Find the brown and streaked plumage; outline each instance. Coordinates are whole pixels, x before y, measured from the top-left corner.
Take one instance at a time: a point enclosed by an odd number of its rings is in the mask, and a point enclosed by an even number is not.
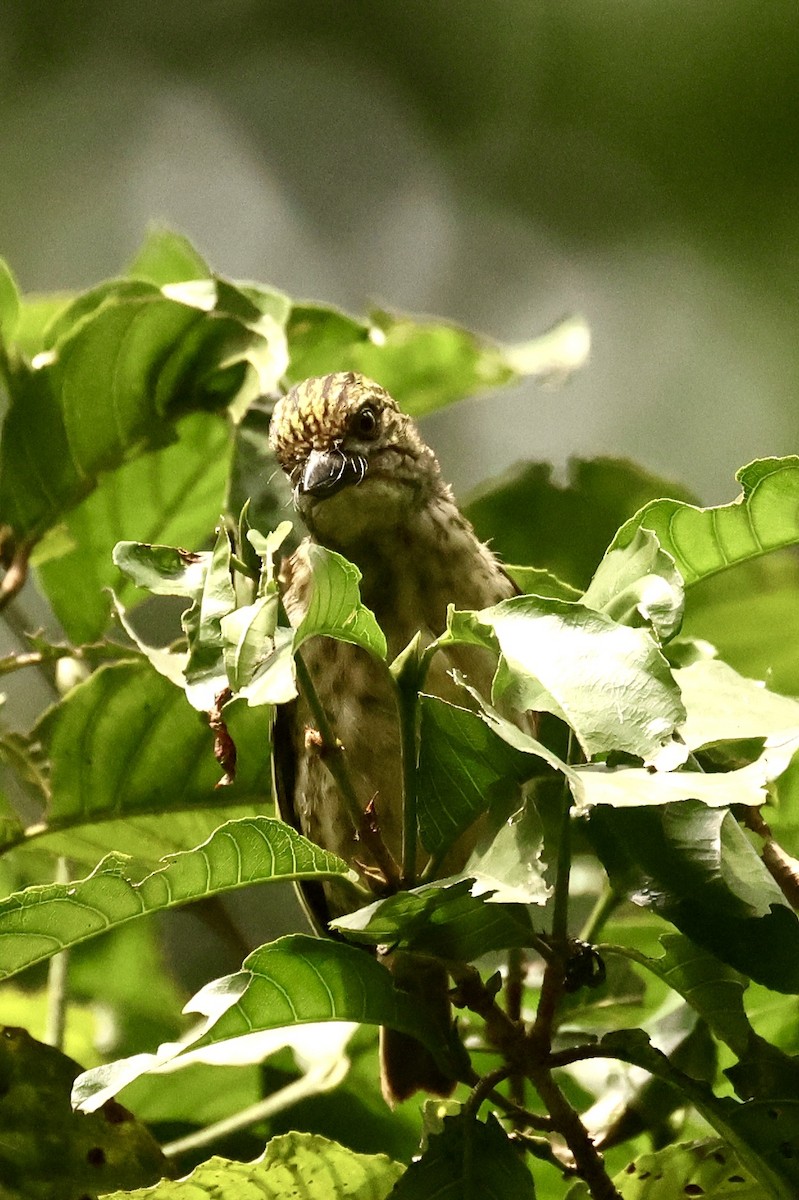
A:
[[[310,534],[283,567],[284,604],[293,624],[302,616],[309,597],[308,546],[313,541],[341,553],[362,570],[361,597],[374,613],[387,638],[390,662],[419,631],[425,643],[444,631],[448,604],[464,609],[484,608],[515,593],[513,583],[458,509],[432,450],[423,442],[414,423],[379,384],[349,371],[310,379],[292,388],[276,405],[270,431],[271,446],[292,483],[295,503]],[[387,671],[358,646],[316,637],[302,651],[318,695],[342,747],[361,807],[372,805],[382,839],[397,862],[402,856],[402,782],[399,731],[395,697]],[[378,870],[351,821],[308,729],[314,722],[301,699],[280,717],[275,739],[276,786],[282,814],[311,839],[345,859]],[[456,667],[481,693],[488,695],[494,664],[484,651],[461,649],[435,656],[425,690],[463,705],[465,693],[449,674]],[[410,1080],[388,1080],[388,1095],[401,1098],[420,1085],[435,1091],[435,1079],[414,1079],[412,1066]],[[443,874],[461,869],[475,840],[467,834],[452,850]],[[326,902],[334,915],[346,909],[347,897],[330,887]]]

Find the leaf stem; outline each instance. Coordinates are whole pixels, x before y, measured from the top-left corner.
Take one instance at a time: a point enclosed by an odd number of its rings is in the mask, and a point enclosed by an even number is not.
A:
[[[590,943],[595,942],[605,923],[624,899],[608,883],[598,898],[579,935],[580,940]]]
[[[562,788],[560,821],[553,903],[552,937],[557,950],[561,944],[565,947],[568,937],[568,921],[571,856],[571,815],[572,799],[568,778],[564,775]],[[570,729],[566,759],[571,764],[574,744],[574,734]]]
[[[68,983],[70,953],[69,949],[63,949],[51,958],[48,968],[46,1025],[44,1041],[59,1050],[63,1050],[69,992]],[[54,883],[65,884],[69,879],[69,866],[66,858],[61,856],[57,859]]]
[[[418,696],[415,686],[409,687],[406,682],[400,682],[398,688],[398,706],[400,722],[403,788],[403,832],[402,855],[402,877],[405,887],[413,887],[416,881],[416,866],[418,841],[417,822],[417,809],[418,745],[417,730]]]

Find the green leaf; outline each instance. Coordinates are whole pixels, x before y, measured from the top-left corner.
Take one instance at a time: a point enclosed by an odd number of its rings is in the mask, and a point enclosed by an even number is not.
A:
[[[0,509],[19,540],[33,542],[95,488],[99,472],[113,469],[147,449],[154,449],[174,439],[173,422],[190,411],[220,408],[274,387],[283,370],[285,349],[282,330],[250,305],[256,317],[252,322],[216,306],[219,288],[209,297],[191,293],[192,284],[170,285],[170,296],[143,282],[124,281],[86,293],[59,315],[53,350],[36,361],[36,368],[18,371],[0,446]]]
[[[204,582],[211,558],[210,552],[194,552],[166,545],[153,545],[121,540],[114,548],[113,561],[137,586],[158,595],[173,595],[197,598],[201,595]]]
[[[155,1055],[140,1055],[86,1072],[76,1081],[72,1101],[84,1111],[92,1111],[132,1080],[153,1067],[226,1040],[284,1026],[329,1021],[345,1021],[388,1026],[415,1038],[429,1049],[447,1072],[455,1069],[455,1051],[449,1043],[449,1031],[442,1028],[432,1008],[428,1010],[420,1000],[396,988],[388,969],[356,947],[303,935],[289,935],[256,950],[244,961],[241,971],[208,984],[193,999],[184,1011],[199,1012],[210,1019],[194,1039],[164,1047]]]
[[[246,1195],[266,1200],[286,1200],[293,1195],[304,1200],[385,1200],[405,1168],[384,1155],[361,1154],[315,1134],[293,1132],[271,1139],[262,1156],[248,1164],[214,1156],[198,1166],[181,1181],[164,1181],[144,1191],[110,1193],[104,1200],[233,1200],[242,1200]]]
[[[711,807],[719,808],[739,804],[758,807],[768,799],[768,783],[785,769],[793,751],[799,748],[798,739],[788,751],[771,755],[766,753],[754,762],[735,770],[716,773],[705,773],[694,771],[652,772],[642,768],[609,768],[602,764],[574,768],[572,777],[577,785],[572,788],[579,809],[584,810],[598,804],[621,808],[666,804],[681,801],[698,800]]]
[[[489,828],[476,845],[462,872],[463,876],[475,878],[476,883],[472,890],[473,895],[484,895],[494,904],[503,903],[544,904],[550,895],[541,859],[544,846],[543,826],[535,805],[528,800],[497,828]]]
[[[177,442],[160,450],[140,457],[100,477],[97,488],[40,543],[35,558],[40,583],[68,635],[76,643],[94,640],[105,630],[109,617],[109,598],[104,589],[113,588],[130,608],[145,597],[120,576],[111,554],[122,536],[143,542],[190,546],[204,543],[222,508],[231,452],[228,424],[213,414],[197,413],[182,420],[177,427]]]
[[[430,854],[436,854],[454,844],[463,832],[483,813],[492,808],[500,808],[519,795],[519,785],[534,774],[538,764],[533,757],[503,740],[481,715],[429,695],[422,695],[419,702],[420,718],[417,809],[421,841]]]
[[[211,274],[210,268],[186,237],[170,230],[154,227],[149,230],[145,241],[136,254],[125,273],[128,278],[142,280],[160,287],[166,284],[187,280],[208,278]]]
[[[147,845],[157,859],[180,832],[198,842],[225,817],[221,810],[256,803],[261,811],[269,792],[269,743],[264,720],[239,704],[234,715],[229,708],[225,715],[239,750],[236,784],[218,789],[220,771],[213,754],[214,737],[209,727],[188,704],[183,693],[142,659],[101,667],[44,715],[32,733],[51,761],[50,780],[51,798],[46,824],[27,829],[27,837],[62,830],[59,852],[85,857],[87,844],[108,849],[107,837],[115,836],[117,849],[133,849],[143,856]],[[192,810],[208,810],[206,816],[178,817]],[[114,829],[103,830],[103,822],[112,822]],[[75,829],[75,847],[69,843]]]
[[[687,712],[687,720],[681,732],[687,744],[692,750],[715,743],[742,739],[763,738],[769,747],[787,744],[799,734],[799,701],[770,691],[762,682],[744,677],[723,661],[716,659],[703,659],[675,672]]]
[[[693,1195],[710,1200],[765,1200],[761,1182],[742,1163],[732,1147],[717,1138],[687,1144],[672,1144],[656,1151],[639,1154],[614,1179],[614,1184],[623,1200],[672,1200],[676,1197]],[[566,1200],[589,1200],[590,1193],[582,1182],[568,1192]]]
[[[0,900],[0,978],[6,978],[68,947],[73,946],[151,912],[173,908],[198,899],[229,892],[260,881],[324,879],[336,877],[357,878],[342,860],[314,845],[279,820],[263,817],[227,822],[202,845],[167,858],[157,870],[141,878],[135,862],[127,856],[110,854],[85,880],[31,887]]]
[[[113,1188],[126,1190],[154,1183],[170,1169],[152,1135],[120,1105],[112,1105],[97,1115],[75,1114],[70,1107],[70,1084],[80,1069],[75,1062],[52,1047],[36,1041],[20,1027],[0,1026],[0,1077],[4,1082],[0,1098],[0,1126],[4,1130],[0,1145],[0,1172],[3,1200],[28,1200],[32,1197],[57,1197],[70,1200],[106,1193]]]
[[[328,636],[360,646],[379,658],[385,659],[387,652],[385,636],[371,611],[361,603],[358,585],[361,578],[360,570],[340,555],[312,542],[309,546],[309,560],[313,576],[313,587],[307,612],[295,632],[295,649],[299,649],[305,640],[316,635]]]
[[[220,526],[204,577],[202,589],[190,608],[182,615],[182,624],[188,640],[189,653],[184,672],[186,681],[186,695],[192,705],[200,711],[212,711],[217,698],[228,686],[224,655],[225,639],[222,630],[222,620],[236,608],[236,596],[232,581],[231,548],[230,539],[224,526]]]
[[[687,585],[766,552],[799,542],[799,456],[755,460],[737,473],[736,478],[742,485],[742,494],[737,500],[727,505],[704,509],[674,500],[658,500],[647,505],[620,529],[614,541],[614,548],[627,545],[639,527],[651,529],[657,536],[663,549],[673,557]]]
[[[684,611],[684,591],[682,579],[671,557],[662,550],[656,537],[649,530],[639,529],[624,548],[612,548],[606,553],[581,601],[587,607],[604,613],[621,624],[636,626],[650,625],[661,643],[667,642],[679,632]]]
[[[4,259],[0,258],[0,337],[7,347],[15,336],[20,314],[20,297],[18,287],[12,271]]]
[[[665,495],[689,502],[696,499],[680,485],[649,474],[638,466],[624,460],[601,458],[590,460],[572,459],[567,484],[562,487],[553,482],[551,463],[524,463],[510,469],[506,474],[482,487],[464,510],[482,540],[491,540],[493,548],[505,562],[534,564],[553,573],[559,579],[584,590],[620,525],[649,501]]]
[[[463,879],[453,883],[430,884],[380,900],[332,922],[332,926],[341,931],[351,940],[370,946],[387,945],[454,960],[470,961],[490,951],[534,944],[535,938],[527,909],[522,904],[490,904],[488,895],[472,895],[473,879]]]
[[[692,585],[684,628],[684,634],[706,640],[716,646],[721,657],[744,675],[767,680],[773,690],[799,696],[799,556],[790,548],[741,563],[725,572],[703,579]]]
[[[288,377],[292,383],[310,376],[341,370],[354,370],[379,381],[411,415],[419,416],[473,393],[510,383],[515,379],[530,376],[546,377],[569,372],[583,363],[587,349],[587,328],[576,318],[525,344],[501,347],[453,325],[376,311],[363,323],[336,310],[316,305],[294,306],[287,327],[290,361]]]
[[[603,953],[618,953],[642,965],[681,995],[706,1022],[715,1035],[727,1044],[739,1057],[747,1052],[751,1041],[756,1035],[746,1015],[743,1002],[743,995],[748,985],[746,977],[688,939],[678,934],[663,934],[660,939],[664,954],[657,958],[650,957],[633,948],[621,947],[603,947]]]
[[[582,595],[582,591],[564,582],[551,572],[545,569],[511,564],[505,564],[504,569],[523,594],[531,594],[539,596],[570,601],[579,600]]]
[[[467,1196],[488,1200],[535,1200],[536,1191],[533,1179],[523,1159],[510,1141],[496,1118],[491,1115],[484,1124],[470,1114],[463,1113],[444,1119],[442,1132],[430,1138],[428,1147],[419,1159],[412,1163],[391,1194],[392,1200],[461,1200]]]
[[[244,686],[241,693],[251,705],[277,704],[289,701],[297,695],[294,664],[294,654],[310,637],[327,636],[360,646],[378,658],[385,659],[387,650],[385,637],[372,612],[361,603],[359,590],[360,570],[340,555],[312,543],[309,547],[309,563],[312,574],[312,585],[309,604],[305,614],[293,632],[279,627],[275,631],[274,646],[270,649],[271,639],[264,636],[261,650],[256,637],[250,649],[255,667],[250,682]],[[234,622],[227,627],[232,631],[237,627]]]
[[[18,321],[14,336],[14,343],[22,354],[28,359],[32,359],[47,346],[47,331],[52,322],[56,320],[61,312],[74,300],[74,293],[54,293],[42,295],[29,295],[21,297]]]
[[[648,632],[623,626],[579,604],[522,595],[475,613],[451,613],[442,644],[465,642],[499,649],[502,655],[494,684],[494,695],[519,710],[548,711],[564,719],[571,726],[587,756],[620,749],[654,762],[673,764],[680,759],[673,735],[685,716],[678,690],[665,660]]]
[[[731,813],[691,800],[659,807],[616,809],[599,806],[592,810],[587,825],[589,836],[615,889],[642,907],[649,907],[719,959],[778,992],[799,992],[799,921]]]
[[[689,1074],[675,1069],[666,1056],[655,1050],[641,1030],[626,1029],[605,1035],[598,1044],[597,1051],[640,1067],[675,1086],[738,1154],[747,1169],[758,1181],[766,1194],[776,1200],[794,1200],[799,1182],[799,1101],[762,1102],[754,1101],[741,1104],[728,1097],[718,1098],[706,1085],[695,1080]]]

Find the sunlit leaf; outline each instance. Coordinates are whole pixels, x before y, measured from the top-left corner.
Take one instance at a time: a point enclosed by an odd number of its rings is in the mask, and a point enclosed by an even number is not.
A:
[[[18,538],[33,541],[94,489],[100,472],[114,469],[146,449],[155,449],[174,439],[173,424],[179,417],[198,409],[220,408],[273,387],[285,367],[285,346],[281,328],[251,305],[253,319],[227,312],[220,302],[221,285],[211,297],[210,304],[188,292],[189,284],[165,286],[185,290],[172,296],[143,281],[113,281],[78,297],[51,322],[52,350],[34,359],[34,367],[17,371],[0,452],[0,510]],[[236,293],[228,284],[225,295]]]
[[[672,1200],[676,1197],[693,1195],[711,1200],[765,1200],[762,1184],[742,1163],[732,1147],[720,1139],[710,1139],[686,1144],[673,1144],[653,1152],[638,1154],[614,1179],[614,1185],[623,1200]],[[589,1200],[590,1194],[585,1184],[581,1183],[569,1190],[565,1200]]]
[[[621,749],[650,761],[674,764],[681,760],[674,743],[675,728],[684,718],[684,710],[666,661],[647,631],[619,625],[603,614],[563,601],[521,596],[476,613],[451,613],[444,641],[465,642],[500,650],[502,656],[494,685],[494,694],[517,709],[551,712],[569,722],[587,756]]]
[[[186,1011],[203,1013],[209,1020],[193,1039],[162,1047],[156,1055],[140,1055],[87,1072],[76,1081],[72,1099],[83,1111],[91,1111],[142,1073],[189,1052],[230,1039],[281,1026],[326,1021],[347,1021],[389,1026],[422,1041],[446,1070],[456,1070],[455,1049],[434,1013],[419,1000],[396,988],[386,967],[356,947],[303,935],[291,935],[259,948],[247,957],[239,972],[207,984],[186,1007]]]
[[[319,849],[281,821],[266,817],[227,822],[199,847],[177,854],[143,879],[133,860],[116,854],[104,859],[86,880],[27,888],[0,901],[0,978],[5,978],[53,954],[151,912],[175,907],[208,896],[228,892],[256,882],[343,877],[356,878],[344,862],[334,855]]]
[[[769,551],[799,542],[799,456],[755,460],[735,475],[742,486],[742,495],[735,501],[727,505],[703,509],[674,500],[657,500],[647,505],[620,529],[613,545],[626,546],[640,526],[656,532],[661,545],[674,559],[686,585]]]
[[[588,333],[585,323],[573,318],[530,342],[503,347],[453,325],[375,310],[365,323],[336,310],[316,305],[296,305],[287,324],[290,359],[288,377],[293,383],[310,376],[342,370],[355,370],[380,382],[410,414],[418,416],[473,393],[506,384],[524,376],[548,378],[567,375],[583,364],[588,347]]]
[[[680,629],[684,607],[684,592],[682,580],[672,558],[662,550],[656,537],[649,530],[639,529],[624,548],[612,548],[606,553],[581,601],[585,606],[605,613],[620,624],[638,626],[644,624],[652,627],[661,643],[668,642]]]
[[[764,738],[767,746],[780,746],[799,734],[799,701],[772,692],[762,682],[740,675],[722,660],[705,658],[675,672],[687,711],[687,719],[680,732],[691,750],[727,740]]]
[[[289,1133],[272,1139],[261,1156],[253,1162],[245,1163],[213,1156],[180,1181],[163,1181],[155,1187],[142,1191],[110,1193],[104,1200],[239,1200],[246,1195],[271,1200],[284,1200],[293,1195],[308,1200],[386,1200],[404,1168],[384,1155],[363,1155],[318,1135],[306,1133]]]

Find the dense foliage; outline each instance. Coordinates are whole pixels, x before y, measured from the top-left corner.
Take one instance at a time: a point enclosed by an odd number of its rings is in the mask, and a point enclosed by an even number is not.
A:
[[[239,1196],[247,1179],[265,1195],[380,1197],[671,1197],[690,1185],[706,1196],[794,1197],[799,1189],[799,1069],[794,1057],[799,986],[799,865],[794,863],[799,777],[799,661],[779,626],[799,595],[799,458],[757,460],[741,470],[739,500],[714,509],[623,461],[579,462],[562,488],[542,464],[525,463],[483,489],[466,511],[508,562],[523,594],[478,613],[453,611],[439,642],[388,663],[415,753],[404,796],[431,864],[419,886],[375,901],[360,871],[303,838],[273,814],[269,762],[270,714],[305,686],[301,647],[311,637],[343,638],[385,662],[385,637],[359,597],[357,569],[330,551],[315,553],[313,603],[296,629],[282,619],[275,565],[293,538],[286,488],[265,447],[270,406],[287,382],[342,367],[373,375],[414,415],[525,374],[563,373],[581,333],[574,324],[521,347],[499,348],[452,326],[378,312],[362,320],[255,285],[219,279],[181,237],[153,234],[125,275],[76,296],[21,298],[9,270],[0,273],[1,375],[7,403],[0,454],[3,597],[11,609],[31,567],[66,635],[60,642],[29,629],[26,647],[0,661],[2,672],[41,671],[62,693],[27,732],[8,724],[0,738],[6,792],[0,798],[0,968],[3,1017],[0,1176],[6,1195],[79,1196],[147,1191],[152,1197]],[[259,945],[246,933],[228,894],[260,883],[250,902],[266,920],[281,883],[345,878],[363,906],[337,921],[335,939],[290,932]],[[460,1083],[452,1100],[388,1109],[378,1095],[376,1026],[414,1033]],[[187,975],[168,910],[194,903],[229,959],[249,950],[240,968],[204,985],[187,1007],[205,1019],[177,1042]],[[400,989],[368,948],[386,945],[444,960],[459,1016],[451,1029]],[[463,708],[424,693],[426,672],[439,647],[459,642],[484,645],[498,662],[491,696],[464,695]],[[458,878],[437,878],[436,864],[451,841],[487,812],[492,828]],[[67,1047],[86,1071],[16,1027],[41,1035],[46,1004],[57,1018],[67,1006]],[[536,738],[503,717],[497,708],[543,713]],[[221,1140],[230,1157],[204,1160],[208,1143]],[[112,1099],[118,1094],[169,1153]],[[157,1179],[191,1170],[191,1183]]]

